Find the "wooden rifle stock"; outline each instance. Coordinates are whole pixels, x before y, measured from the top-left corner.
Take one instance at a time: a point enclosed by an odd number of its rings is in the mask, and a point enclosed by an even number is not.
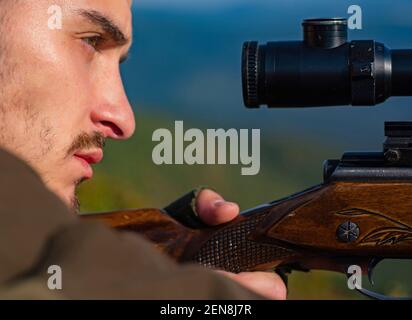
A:
[[[348,266],[354,264],[363,265],[372,259],[395,258],[411,258],[412,251],[412,182],[389,182],[335,182],[322,184],[284,199],[260,206],[244,212],[236,219],[223,225],[202,229],[190,229],[179,223],[161,210],[153,209],[134,210],[84,216],[84,219],[101,221],[116,229],[137,232],[151,241],[161,250],[180,262],[195,262],[204,266],[234,272],[261,270],[268,270],[280,267],[303,270],[318,269],[346,272]]]

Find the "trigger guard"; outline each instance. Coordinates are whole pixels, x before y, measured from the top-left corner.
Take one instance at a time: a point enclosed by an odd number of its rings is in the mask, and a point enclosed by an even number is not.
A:
[[[377,300],[412,300],[412,297],[393,297],[378,293],[367,289],[361,288],[355,288],[356,291],[369,298]],[[368,266],[368,280],[373,287],[374,283],[374,282],[372,278],[373,276],[373,272],[376,267],[380,262],[384,260],[385,259],[379,258],[372,258],[369,263]],[[351,274],[347,274],[348,280]]]
[[[370,298],[377,300],[412,300],[412,297],[393,297],[381,294],[371,291],[367,289],[358,289],[356,288],[357,291],[363,295]]]

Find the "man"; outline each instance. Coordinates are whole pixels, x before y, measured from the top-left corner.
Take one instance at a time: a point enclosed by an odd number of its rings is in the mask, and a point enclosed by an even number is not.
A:
[[[286,289],[282,281],[276,274],[259,272],[236,274],[209,271],[196,266],[179,266],[157,252],[136,234],[118,234],[99,225],[87,224],[68,212],[53,195],[43,188],[44,184],[72,211],[77,211],[76,187],[83,181],[93,177],[92,165],[102,161],[105,139],[126,139],[132,136],[135,126],[133,111],[125,94],[118,66],[124,60],[131,45],[132,31],[131,0],[0,0],[0,26],[1,30],[0,57],[1,66],[0,73],[0,145],[6,152],[0,151],[1,186],[0,216],[2,220],[0,228],[0,294],[4,297],[91,298],[262,298],[285,299]],[[224,201],[221,196],[210,190],[201,190],[196,199],[195,211],[202,221],[212,226],[229,221],[238,215],[240,209],[236,204]],[[47,268],[51,265],[60,265],[63,275],[62,289],[57,293],[47,291]],[[50,27],[50,14],[59,9],[63,15],[61,28]],[[35,173],[17,159],[21,159],[33,168]]]

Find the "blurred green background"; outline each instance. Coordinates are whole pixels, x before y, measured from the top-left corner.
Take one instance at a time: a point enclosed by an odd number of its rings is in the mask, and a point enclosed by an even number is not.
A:
[[[103,163],[96,167],[95,178],[81,186],[79,194],[83,212],[98,212],[130,208],[163,207],[196,186],[208,185],[219,191],[227,199],[238,202],[243,210],[295,193],[322,181],[322,164],[325,159],[339,158],[345,150],[380,150],[383,139],[383,121],[388,120],[406,120],[412,118],[408,98],[396,98],[376,108],[336,108],[260,110],[247,110],[242,104],[240,78],[240,49],[243,41],[251,40],[268,41],[301,39],[301,19],[322,16],[347,16],[346,11],[351,2],[342,0],[333,1],[319,0],[310,1],[228,0],[211,1],[161,0],[139,0],[134,7],[134,44],[130,60],[122,67],[123,77],[128,94],[136,112],[137,131],[134,137],[127,141],[108,142]],[[152,160],[152,149],[158,143],[152,142],[152,133],[159,128],[169,128],[173,133],[175,120],[183,120],[186,128],[261,129],[261,170],[257,176],[240,176],[241,165],[188,166],[184,165],[156,166]],[[379,40],[391,47],[412,47],[410,37],[412,26],[408,13],[411,3],[405,0],[385,1],[357,1],[364,13],[364,30],[350,32],[350,38]],[[360,299],[360,295],[347,289],[345,275],[319,271],[307,273],[294,272],[289,279],[290,299]],[[407,262],[383,263],[377,270],[376,291],[394,295],[412,295],[410,272],[412,264]],[[367,287],[365,278],[363,284]]]

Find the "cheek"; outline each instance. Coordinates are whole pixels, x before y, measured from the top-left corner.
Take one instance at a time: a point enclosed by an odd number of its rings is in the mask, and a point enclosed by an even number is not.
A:
[[[91,86],[87,69],[76,63],[76,56],[66,56],[62,53],[58,59],[52,62],[44,61],[39,62],[42,66],[39,72],[34,71],[35,75],[31,78],[33,97],[42,101],[48,101],[52,106],[62,114],[77,112],[70,107],[87,103],[87,92],[91,90]],[[81,108],[77,111],[85,110],[85,108]]]
[[[13,130],[15,137],[15,141],[12,146],[20,145],[19,154],[40,170],[46,170],[62,164],[67,151],[75,138],[82,132],[87,131],[89,118],[89,105],[87,95],[83,93],[88,86],[81,75],[83,71],[73,69],[70,58],[50,61],[42,60],[38,54],[30,61],[26,61],[15,70],[15,74],[19,74],[23,81],[13,84],[14,90],[7,95],[12,97],[15,92],[14,111],[10,113],[16,126]]]
[[[77,54],[67,54],[65,50],[61,50],[60,54],[52,59],[46,54],[38,53],[32,57],[31,61],[26,61],[25,64],[20,66],[27,76],[20,84],[22,99],[30,103],[34,112],[44,115],[49,123],[49,127],[57,128],[53,131],[62,131],[69,135],[76,133],[86,124],[88,118],[89,108],[92,104],[89,101],[89,93],[93,90],[89,81],[88,68],[83,63],[78,63],[79,59]],[[48,136],[46,129],[44,137]]]

